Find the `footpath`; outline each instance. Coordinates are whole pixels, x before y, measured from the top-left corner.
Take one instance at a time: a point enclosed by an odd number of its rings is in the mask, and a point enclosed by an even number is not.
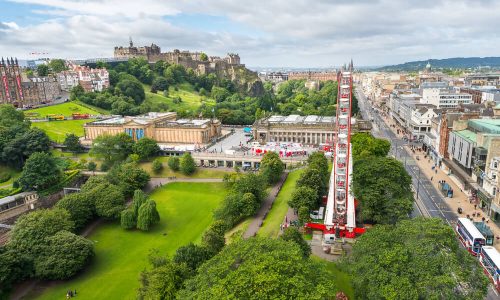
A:
[[[273,203],[281,189],[281,188],[285,181],[288,175],[288,172],[284,172],[281,177],[279,181],[271,189],[271,190],[263,202],[261,207],[249,225],[246,231],[243,235],[244,239],[255,236],[262,225],[264,220],[267,216],[268,213],[272,207]]]
[[[439,182],[444,180],[453,190],[453,198],[445,197],[441,195],[448,207],[441,207],[442,211],[448,209],[458,217],[471,217],[474,222],[481,222],[484,216],[486,224],[491,230],[495,237],[493,246],[500,251],[500,228],[497,223],[490,221],[487,213],[481,210],[475,203],[470,201],[470,194],[462,190],[462,188],[456,183],[457,179],[447,173],[434,165],[432,160],[428,158],[424,158],[425,152],[417,150],[413,153],[409,145],[405,145],[406,151],[412,155],[417,165],[421,170],[423,175],[427,177],[435,188],[440,192]],[[384,121],[393,132],[399,137],[403,138],[403,129],[395,122],[387,117],[383,117]],[[462,213],[458,215],[458,208],[462,208]],[[396,132],[399,128],[399,134]],[[417,155],[420,159],[416,159]]]

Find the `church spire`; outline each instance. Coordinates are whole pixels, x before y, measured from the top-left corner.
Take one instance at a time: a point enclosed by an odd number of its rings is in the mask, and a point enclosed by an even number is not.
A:
[[[129,43],[130,47],[133,47],[133,42],[131,36],[129,36]]]

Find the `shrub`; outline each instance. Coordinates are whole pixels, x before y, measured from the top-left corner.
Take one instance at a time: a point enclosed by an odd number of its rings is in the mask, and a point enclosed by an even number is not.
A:
[[[11,174],[10,174],[6,172],[2,172],[1,174],[0,172],[0,183],[6,182],[7,181],[11,178]]]
[[[160,160],[159,159],[155,159],[152,163],[152,170],[155,174],[159,174],[163,168],[163,166]]]
[[[180,167],[179,157],[170,157],[168,161],[168,165],[171,170],[174,171],[179,171]]]

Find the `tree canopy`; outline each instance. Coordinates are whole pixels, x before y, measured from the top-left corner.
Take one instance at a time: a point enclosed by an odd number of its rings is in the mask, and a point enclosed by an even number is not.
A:
[[[144,231],[148,231],[153,225],[159,223],[160,219],[160,216],[156,208],[156,203],[153,199],[149,199],[140,206],[138,211],[137,220],[137,228]]]
[[[179,167],[181,172],[186,175],[191,175],[195,172],[196,168],[196,166],[194,160],[189,152],[185,152],[180,159],[180,162]]]
[[[354,245],[347,266],[352,274],[353,287],[357,298],[363,299],[484,299],[487,291],[488,282],[477,260],[472,257],[467,251],[459,246],[452,228],[439,219],[435,218],[417,218],[410,220],[404,220],[395,225],[378,225],[363,234]]]
[[[406,219],[413,209],[413,195],[410,188],[411,182],[411,178],[406,171],[402,163],[394,159],[386,157],[372,157],[355,161],[354,165],[352,189],[355,197],[360,201],[361,207],[361,216],[364,220],[382,224],[393,224],[402,219]]]
[[[391,145],[388,140],[375,138],[369,133],[355,133],[351,138],[353,159],[355,160],[372,156],[385,157],[389,152]]]
[[[59,183],[62,177],[61,170],[57,166],[56,159],[47,153],[41,152],[37,152],[30,156],[26,162],[18,182],[24,190],[42,190]]]
[[[285,168],[285,164],[281,160],[278,154],[274,152],[270,151],[270,152],[265,153],[261,161],[260,165],[260,169],[262,173],[267,179],[270,184],[274,184],[274,183],[278,182]]]
[[[133,152],[134,141],[128,134],[123,133],[116,135],[102,135],[97,137],[93,142],[92,148],[90,152],[91,155],[94,155],[108,161],[115,161],[124,160],[127,156]]]
[[[236,241],[226,247],[218,254],[199,267],[197,275],[185,282],[185,288],[176,295],[180,299],[215,299],[220,298],[249,299],[318,299],[333,298],[337,289],[334,278],[325,270],[323,266],[304,257],[303,253],[296,243],[279,239],[270,239],[252,238],[252,239]]]
[[[145,160],[146,160],[156,155],[160,152],[160,149],[156,141],[150,138],[144,137],[140,139],[134,144],[133,149],[134,153],[139,155],[140,159]]]

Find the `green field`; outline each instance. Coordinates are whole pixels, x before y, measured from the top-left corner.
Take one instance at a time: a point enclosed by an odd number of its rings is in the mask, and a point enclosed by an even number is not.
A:
[[[257,235],[261,237],[277,237],[279,233],[280,224],[284,221],[285,216],[288,210],[288,201],[291,197],[291,195],[295,189],[295,184],[298,179],[302,173],[304,169],[298,169],[290,172],[280,192],[276,198],[272,207],[264,221],[263,225],[258,231]]]
[[[147,256],[150,249],[158,249],[162,254],[173,255],[178,247],[185,245],[191,242],[199,242],[204,231],[212,221],[212,212],[219,204],[225,195],[224,185],[220,183],[173,183],[156,190],[151,196],[156,202],[162,221],[149,232],[133,231],[122,230],[117,222],[103,224],[88,238],[95,242],[95,249],[96,255],[92,263],[82,274],[71,280],[48,287],[37,299],[64,299],[67,290],[76,289],[78,293],[77,299],[136,299],[136,293],[139,286],[139,276],[141,271],[148,267]],[[30,299],[36,295],[30,295]]]
[[[178,86],[178,91],[175,91],[175,87],[169,87],[169,92],[168,97],[164,96],[162,91],[158,91],[156,94],[150,92],[151,87],[147,85],[144,85],[146,96],[146,100],[144,101],[154,104],[166,103],[168,105],[169,111],[186,110],[192,111],[197,109],[202,103],[206,103],[212,105],[216,104],[213,99],[200,96],[189,83],[183,83]],[[175,97],[180,97],[183,101],[180,103],[174,103],[173,100]],[[201,101],[203,97],[205,100]]]
[[[100,115],[101,113],[95,109],[91,109],[90,106],[85,105],[85,106],[77,102],[65,102],[65,103],[33,109],[24,112],[31,113],[38,113],[39,117],[43,118],[49,114],[56,114],[63,115],[69,117],[74,113],[78,113],[96,115]]]
[[[170,169],[167,164],[168,157],[159,157],[159,160],[163,162],[163,167],[162,171],[158,174],[154,173],[151,168],[152,168],[152,162],[146,162],[140,163],[140,166],[146,171],[153,177],[164,177],[162,178],[174,176],[178,178],[222,178],[224,174],[228,173],[227,169],[209,168],[197,168],[194,174],[189,176],[185,175],[180,172],[175,172]]]
[[[94,121],[93,119],[87,119],[85,120],[72,120],[58,121],[36,122],[32,122],[32,127],[36,127],[41,129],[46,132],[50,139],[56,142],[61,143],[63,142],[67,134],[72,133],[80,137],[84,135],[83,124]]]
[[[354,291],[351,282],[350,275],[339,269],[336,263],[327,261],[313,255],[311,258],[316,261],[324,265],[330,273],[334,277],[337,284],[338,288],[346,294],[350,300],[354,300]]]

